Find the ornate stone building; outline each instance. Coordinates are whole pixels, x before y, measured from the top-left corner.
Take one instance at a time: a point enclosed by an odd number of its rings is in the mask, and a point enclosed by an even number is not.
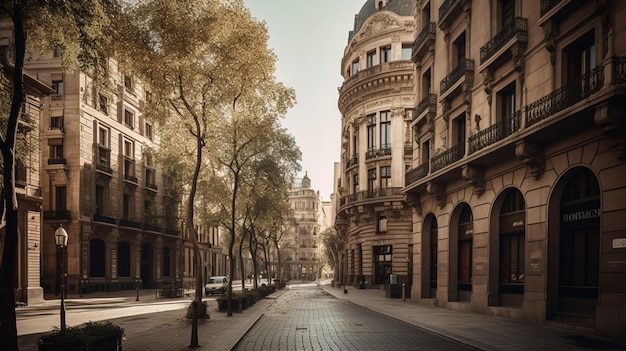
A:
[[[286,270],[287,279],[312,281],[319,278],[320,270],[320,249],[321,239],[319,235],[321,233],[322,221],[321,214],[322,210],[320,197],[318,192],[311,188],[311,179],[305,174],[301,181],[300,185],[296,185],[290,190],[289,201],[291,207],[294,212],[294,225],[289,231],[292,238],[292,245],[291,256],[286,262],[288,266]]]
[[[341,71],[344,81],[339,91],[339,106],[342,116],[342,137],[340,173],[337,186],[338,202],[335,228],[347,239],[346,250],[343,254],[340,280],[346,284],[362,287],[387,287],[389,293],[398,294],[396,287],[403,283],[411,285],[412,231],[411,210],[403,198],[402,189],[405,183],[404,176],[411,163],[413,150],[411,129],[412,115],[415,104],[415,67],[411,57],[414,35],[413,2],[409,0],[378,1],[368,0],[355,17],[354,28],[350,31],[341,64]],[[397,284],[389,284],[392,273],[397,279]]]
[[[624,160],[626,99],[626,1],[419,0],[414,2],[415,32],[411,56],[415,66],[415,103],[411,123],[414,138],[412,162],[402,191],[412,208],[413,279],[411,301],[445,308],[503,316],[623,338],[626,327],[626,216],[626,164]]]
[[[79,72],[72,73],[64,71],[56,51],[28,63],[28,70],[50,83],[55,91],[45,102],[41,122],[41,179],[43,200],[42,256],[42,285],[47,292],[57,291],[59,266],[55,253],[54,231],[61,225],[67,230],[69,237],[64,266],[67,270],[67,293],[135,289],[137,283],[144,288],[156,288],[166,284],[182,285],[182,242],[179,234],[177,203],[166,198],[164,176],[155,163],[153,153],[158,146],[158,138],[153,125],[142,116],[147,93],[134,77],[122,71],[114,61],[110,63],[111,83],[108,88],[95,86],[87,74]]]

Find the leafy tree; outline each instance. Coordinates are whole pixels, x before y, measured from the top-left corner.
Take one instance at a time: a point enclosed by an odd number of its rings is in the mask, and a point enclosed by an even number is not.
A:
[[[345,244],[345,239],[333,228],[328,228],[320,234],[321,236],[324,251],[324,255],[326,258],[330,266],[334,271],[334,277],[335,283],[339,281],[339,268],[340,262],[340,253],[344,250]]]
[[[0,17],[11,22],[13,28],[11,41],[12,45],[11,60],[12,72],[10,76],[10,102],[4,100],[0,105],[9,106],[7,114],[3,116],[5,120],[0,137],[0,152],[2,156],[3,177],[2,182],[2,212],[5,223],[5,233],[0,272],[0,339],[5,350],[17,350],[17,335],[13,285],[18,238],[17,203],[14,186],[14,181],[17,140],[17,126],[20,110],[25,100],[24,83],[24,65],[27,54],[27,48],[45,50],[56,48],[62,49],[62,57],[65,68],[89,70],[93,76],[105,77],[109,54],[114,51],[117,44],[123,42],[113,23],[120,19],[120,7],[116,0],[53,1],[35,0],[9,0],[0,2]],[[3,71],[8,63],[2,62]],[[5,88],[7,82],[2,82]]]

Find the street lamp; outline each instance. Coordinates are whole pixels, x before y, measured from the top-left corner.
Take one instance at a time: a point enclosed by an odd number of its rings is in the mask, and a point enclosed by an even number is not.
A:
[[[66,327],[65,318],[65,276],[66,276],[64,268],[64,250],[67,246],[68,240],[68,234],[61,224],[60,224],[54,233],[57,250],[57,260],[60,260],[60,267],[61,283],[60,287],[61,293],[60,321],[60,329],[64,331]]]

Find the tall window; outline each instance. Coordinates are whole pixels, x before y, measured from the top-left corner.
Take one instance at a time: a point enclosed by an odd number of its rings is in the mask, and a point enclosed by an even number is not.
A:
[[[500,293],[523,293],[523,284],[525,276],[524,271],[525,243],[524,218],[525,203],[522,195],[518,190],[514,189],[509,191],[504,200],[500,214],[500,260],[499,264],[500,270],[499,275],[500,289]]]
[[[169,248],[165,247],[163,249],[163,276],[168,278],[171,274],[171,252]]]
[[[118,242],[117,253],[117,261],[118,277],[131,277],[131,257],[130,244],[126,242]]]
[[[145,135],[149,140],[153,140],[153,127],[150,123],[146,123],[145,126]]]
[[[407,43],[403,43],[402,46],[401,59],[404,60],[411,60],[412,52],[412,44]]]
[[[466,37],[464,31],[453,43],[453,54],[454,62],[453,62],[455,67],[461,66],[465,64],[466,46]]]
[[[124,124],[132,129],[134,129],[134,114],[133,112],[128,110],[124,110]]]
[[[367,60],[367,67],[369,68],[374,66],[378,64],[377,55],[377,54],[376,50],[372,50],[366,54]]]
[[[98,106],[100,111],[106,114],[108,114],[108,99],[105,95],[101,94],[99,94]]]
[[[351,75],[354,75],[358,73],[359,71],[359,60],[357,59],[353,61],[351,67]]]
[[[63,160],[64,158],[64,153],[62,141],[61,139],[61,144],[54,145],[50,145],[50,159],[53,160]]]
[[[466,133],[466,122],[465,113],[463,113],[453,120],[453,130],[452,128],[453,136],[453,146],[460,145],[465,145]]]
[[[473,215],[470,207],[466,204],[464,204],[459,220],[458,229],[458,290],[471,290],[472,268],[473,219]]]
[[[126,193],[123,196],[123,219],[128,220],[132,219],[133,211],[133,198],[132,194]]]
[[[134,159],[134,142],[128,139],[124,139],[123,144],[124,142],[124,156],[131,159]]]
[[[423,142],[421,148],[421,164],[425,164],[429,162],[430,158],[430,140],[427,140]]]
[[[389,166],[384,166],[380,167],[380,188],[383,189],[390,188],[391,186],[391,167]]]
[[[497,116],[498,120],[502,120],[514,114],[516,109],[515,96],[516,89],[515,88],[515,81],[497,93],[498,112]]]
[[[55,189],[55,210],[58,211],[66,211],[67,209],[67,190],[66,186],[56,186]]]
[[[96,185],[96,192],[95,213],[98,215],[103,215],[106,213],[105,208],[106,204],[105,206],[106,189],[104,186],[100,185]]]
[[[110,142],[109,138],[110,132],[108,128],[103,126],[99,126],[98,129],[98,144],[101,146],[105,147],[109,147]]]
[[[389,62],[392,60],[391,53],[391,45],[387,45],[380,48],[380,59],[381,63]]]
[[[359,183],[358,174],[354,174],[353,177],[353,183],[352,181],[353,187],[353,193],[356,194],[359,190]]]
[[[390,115],[391,115],[390,111],[384,111],[380,113],[380,141],[382,149],[386,149],[391,148],[391,124]]]
[[[62,80],[55,80],[53,81],[52,82],[52,87],[54,90],[56,94],[63,95],[64,93],[64,84]]]
[[[368,123],[367,127],[368,147],[368,151],[377,149],[376,121],[376,116],[374,115],[370,115],[367,117]]]
[[[565,52],[566,72],[565,77],[567,83],[590,72],[596,66],[595,43],[595,31],[592,30],[581,37],[565,48]]]
[[[431,221],[430,236],[430,286],[431,290],[437,288],[437,284],[438,250],[438,226],[436,218],[433,216]],[[434,296],[431,295],[431,297],[436,297]]]
[[[515,0],[498,0],[498,19],[499,31],[513,24],[515,16]]]
[[[125,75],[124,78],[124,86],[126,90],[133,90],[133,80],[131,76],[129,75]]]
[[[374,168],[368,170],[368,182],[367,189],[369,193],[370,194],[374,194],[375,189],[376,175],[376,169]]]
[[[432,77],[430,67],[422,76],[422,80],[421,84],[422,90],[421,94],[423,100],[425,98],[431,93],[432,89]]]
[[[50,129],[53,130],[63,130],[63,116],[52,116],[50,120]]]
[[[377,217],[377,233],[387,233],[387,219],[386,215],[383,214],[379,214]]]
[[[90,277],[105,277],[106,258],[105,251],[105,242],[100,239],[91,239],[89,242],[89,255]]]

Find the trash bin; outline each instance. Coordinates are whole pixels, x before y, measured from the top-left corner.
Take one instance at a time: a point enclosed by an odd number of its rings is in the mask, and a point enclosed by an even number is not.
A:
[[[365,275],[360,275],[359,277],[359,281],[358,285],[359,289],[364,289],[366,288],[366,284]]]

